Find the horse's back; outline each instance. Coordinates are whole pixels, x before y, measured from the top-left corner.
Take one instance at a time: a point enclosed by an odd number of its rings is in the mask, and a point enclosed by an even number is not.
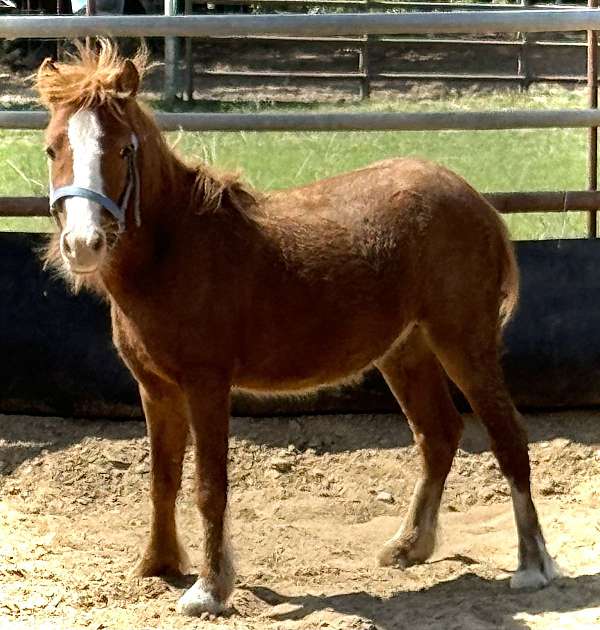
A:
[[[274,191],[267,197],[264,207],[268,214],[310,221],[318,217],[344,224],[356,217],[382,217],[387,213],[404,216],[409,219],[408,215],[418,213],[421,225],[427,218],[444,219],[441,215],[449,206],[461,212],[464,218],[474,211],[480,215],[495,213],[492,207],[460,176],[443,166],[424,159],[408,157],[386,159],[355,170],[343,173],[298,187]]]

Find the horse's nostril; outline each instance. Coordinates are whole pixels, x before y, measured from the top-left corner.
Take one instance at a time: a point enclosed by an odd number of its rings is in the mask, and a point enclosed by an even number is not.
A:
[[[95,251],[99,251],[103,247],[104,243],[104,236],[99,232],[95,232],[90,239],[89,246]]]
[[[66,235],[65,235],[62,240],[62,244],[64,253],[68,255],[72,254],[72,249],[69,243],[69,240]]]

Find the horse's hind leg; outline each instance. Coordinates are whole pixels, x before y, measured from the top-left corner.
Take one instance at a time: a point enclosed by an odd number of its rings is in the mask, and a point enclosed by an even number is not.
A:
[[[423,334],[419,328],[415,328],[401,345],[394,347],[377,365],[400,404],[409,422],[422,457],[422,476],[417,482],[406,518],[402,527],[394,537],[386,543],[379,555],[380,564],[404,567],[425,561],[434,550],[438,512],[445,481],[453,460],[462,431],[462,419],[451,400],[445,375],[437,359],[428,346]]]
[[[548,584],[558,573],[555,565],[547,551],[530,490],[530,467],[527,438],[504,382],[500,366],[497,339],[497,322],[491,322],[486,326],[484,317],[470,319],[470,325],[460,329],[453,324],[428,328],[429,337],[433,348],[449,376],[458,385],[485,426],[490,436],[492,449],[506,478],[510,485],[519,541],[519,566],[511,581],[512,588],[539,588]]]

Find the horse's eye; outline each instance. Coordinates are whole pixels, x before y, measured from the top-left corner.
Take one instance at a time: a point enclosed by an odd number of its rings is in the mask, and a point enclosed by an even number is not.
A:
[[[122,158],[128,158],[133,153],[133,149],[132,145],[127,145],[121,149],[120,154]]]
[[[45,148],[45,150],[48,157],[52,160],[53,160],[56,158],[56,154],[53,148],[49,146]]]

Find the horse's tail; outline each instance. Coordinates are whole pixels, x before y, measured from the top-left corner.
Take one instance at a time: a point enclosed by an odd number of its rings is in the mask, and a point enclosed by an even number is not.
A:
[[[500,251],[501,263],[501,282],[500,286],[501,296],[501,300],[499,308],[500,325],[503,327],[509,322],[516,309],[519,293],[519,273],[514,248],[506,225],[498,214],[498,220],[500,225],[501,237]]]

